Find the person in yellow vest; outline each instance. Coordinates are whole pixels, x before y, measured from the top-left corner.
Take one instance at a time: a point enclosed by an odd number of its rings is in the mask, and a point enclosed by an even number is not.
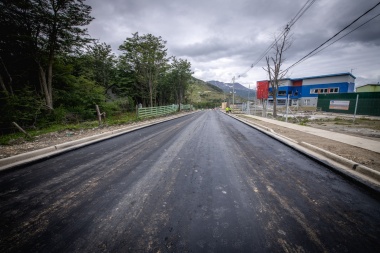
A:
[[[225,111],[226,109],[226,113],[230,113],[231,109],[228,107],[226,107]]]

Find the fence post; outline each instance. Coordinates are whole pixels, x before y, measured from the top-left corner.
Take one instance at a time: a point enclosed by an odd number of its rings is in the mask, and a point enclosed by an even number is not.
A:
[[[31,136],[22,128],[15,122],[12,122],[12,123],[17,129],[23,133],[29,138],[31,138]]]
[[[101,116],[100,109],[99,111],[99,106],[98,105],[94,105],[96,106],[96,110],[99,124],[100,127],[102,122]]]
[[[359,96],[359,94],[357,94],[355,108],[353,122],[355,122],[356,115],[357,111],[358,102]]]
[[[286,122],[288,122],[288,115],[289,101],[290,96],[289,93],[286,101]]]

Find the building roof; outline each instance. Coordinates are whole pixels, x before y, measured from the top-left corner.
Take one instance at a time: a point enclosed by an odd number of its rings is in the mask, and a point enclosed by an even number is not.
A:
[[[295,81],[309,79],[323,78],[328,77],[341,76],[348,75],[355,79],[356,79],[356,77],[350,73],[348,72],[344,73],[342,73],[332,74],[316,76],[307,77],[293,78],[284,78],[279,80],[281,81],[288,80]],[[264,81],[269,81],[267,80],[261,80]]]
[[[380,86],[379,82],[378,84],[366,84],[355,88],[361,88],[367,86]]]
[[[295,78],[290,79],[293,80],[302,80],[309,79],[322,78],[329,77],[340,76],[349,75],[353,78],[356,79],[356,77],[350,73],[348,72],[344,73],[342,73],[332,74],[316,76],[307,77]]]

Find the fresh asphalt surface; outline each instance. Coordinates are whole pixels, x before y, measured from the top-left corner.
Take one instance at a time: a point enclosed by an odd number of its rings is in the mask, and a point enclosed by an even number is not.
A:
[[[380,245],[380,194],[373,193],[301,154],[250,127],[216,111],[204,111],[136,131],[39,162],[0,174],[0,252],[333,252],[378,252]]]

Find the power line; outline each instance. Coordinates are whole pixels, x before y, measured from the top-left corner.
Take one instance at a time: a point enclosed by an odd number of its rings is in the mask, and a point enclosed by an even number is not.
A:
[[[290,21],[282,32],[278,37],[281,38],[299,19],[314,3],[317,0],[308,0],[296,14]],[[254,63],[252,63],[250,67],[246,70],[240,74],[238,75],[237,79],[244,75],[248,72],[260,62],[269,52],[273,47],[277,41],[276,39],[275,41],[270,44],[266,49],[259,57]]]
[[[289,22],[289,29],[293,26],[304,13],[313,5],[316,0],[308,0],[304,5],[297,13],[293,19]]]
[[[313,50],[296,62],[286,69],[285,71],[289,71],[288,70],[307,58],[311,57],[312,54],[322,47],[327,43],[336,37],[342,32],[355,23],[364,16],[374,9],[379,5],[380,5],[380,2],[377,3],[377,4],[368,10],[353,21],[348,25],[342,29],[337,33],[333,36],[327,40],[319,46]]]
[[[306,58],[299,62],[300,63],[306,60],[307,59],[312,57],[322,51],[329,47],[350,34],[360,28],[368,23],[379,16],[380,16],[380,13],[376,15],[375,16],[368,20],[364,23],[357,27],[341,37],[332,42],[326,46],[322,48],[315,52],[307,58]]]

